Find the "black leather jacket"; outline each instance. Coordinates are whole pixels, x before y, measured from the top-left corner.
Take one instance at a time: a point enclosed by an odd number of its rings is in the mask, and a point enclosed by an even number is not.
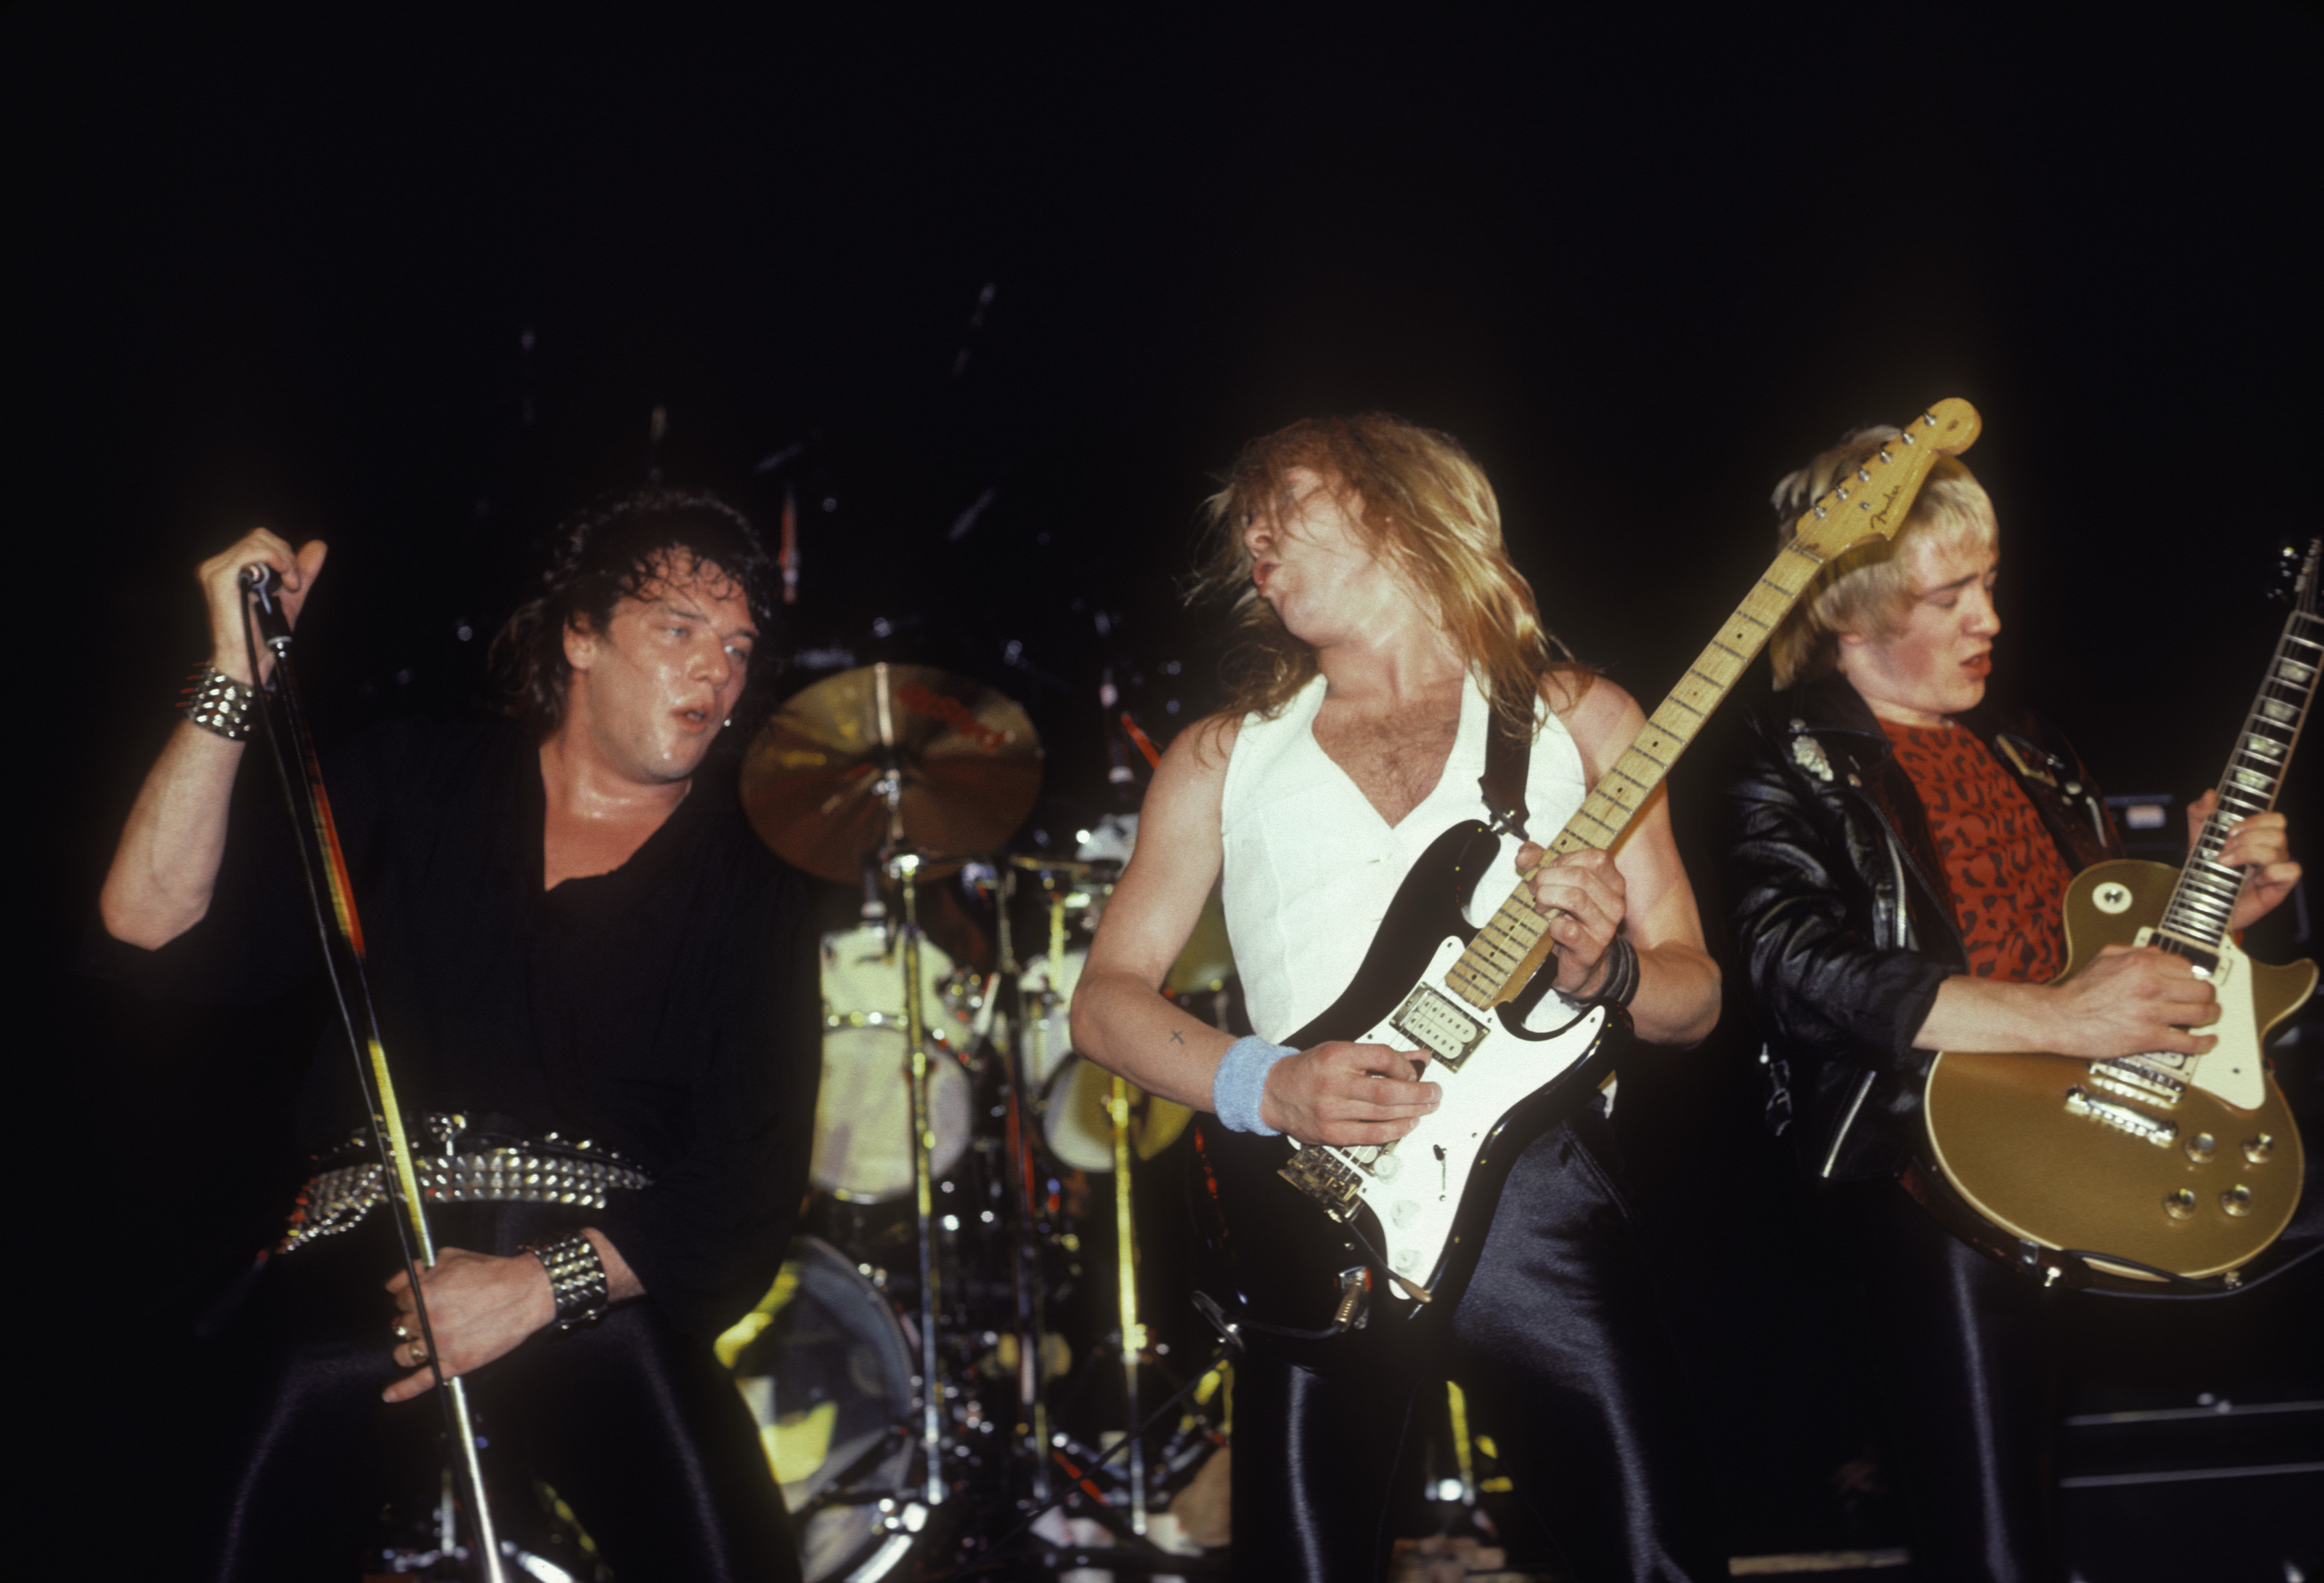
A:
[[[1911,1044],[1945,979],[1968,971],[1950,890],[1921,803],[1874,715],[1843,677],[1835,675],[1776,694],[1751,718],[1742,766],[1723,790],[1719,817],[1742,992],[1764,1038],[1775,1089],[1769,1118],[1792,1135],[1806,1168],[1825,1178],[1858,1179],[1895,1174],[1918,1145],[1917,1110],[1930,1055]],[[1961,718],[2024,788],[2072,872],[2121,851],[2104,804],[2069,742],[2040,722],[2025,715],[1997,719],[1985,707]]]

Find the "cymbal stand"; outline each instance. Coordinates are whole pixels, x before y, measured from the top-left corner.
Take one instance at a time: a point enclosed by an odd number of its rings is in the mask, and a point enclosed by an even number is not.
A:
[[[898,760],[887,665],[875,666],[875,713],[884,762],[874,790],[887,805],[889,838],[882,850],[882,865],[899,883],[904,915],[900,933],[904,1025],[908,1043],[918,1273],[918,1294],[925,1500],[931,1508],[945,1503],[943,1383],[938,1373],[938,1273],[934,1238],[933,1131],[930,1101],[927,1036],[921,990],[920,933],[917,909],[917,876],[922,854],[903,845],[901,806],[904,778]]]
[[[1108,1112],[1111,1123],[1117,1241],[1117,1289],[1119,1297],[1126,1419],[1133,1441],[1129,1450],[1127,1475],[1130,1496],[1131,1532],[1141,1537],[1147,1532],[1147,1486],[1143,1439],[1137,1434],[1140,1358],[1146,1346],[1146,1331],[1139,1318],[1130,1132],[1130,1084],[1117,1073],[1111,1079]],[[1065,892],[1053,886],[1050,890],[1049,938],[1049,990],[1062,1004],[1065,945]]]
[[[943,1465],[943,1385],[938,1371],[938,1267],[935,1255],[932,1161],[934,1140],[930,1100],[929,1055],[921,993],[920,934],[917,910],[918,853],[899,852],[891,861],[900,883],[904,914],[900,951],[906,984],[905,1026],[908,1048],[919,1287],[919,1337],[923,1385],[922,1445],[925,1458],[926,1499],[931,1507],[943,1504],[946,1493]]]
[[[996,925],[1001,981],[993,992],[1014,998],[1004,1061],[1009,1078],[1009,1169],[1017,1221],[1012,1245],[1018,1351],[1019,1449],[1028,1459],[1031,1477],[1030,1496],[1036,1510],[1046,1510],[1055,1500],[1050,1476],[1050,1440],[1043,1376],[1044,1287],[1037,1236],[1037,1181],[1032,1142],[1034,1086],[1026,1065],[1028,1032],[1021,984],[1022,967],[1015,956],[1010,914],[1016,886],[1016,870],[1003,865],[998,878]]]
[[[1108,1109],[1111,1123],[1114,1171],[1118,1274],[1126,1424],[1131,1438],[1127,1471],[1130,1499],[1130,1527],[1141,1538],[1148,1532],[1146,1465],[1143,1438],[1139,1431],[1139,1394],[1140,1360],[1147,1343],[1146,1330],[1139,1316],[1131,1171],[1133,1156],[1130,1137],[1130,1084],[1118,1073],[1111,1078]]]

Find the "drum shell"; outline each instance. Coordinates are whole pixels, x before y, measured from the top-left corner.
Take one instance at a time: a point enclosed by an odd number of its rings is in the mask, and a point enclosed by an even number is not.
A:
[[[908,1046],[903,1025],[903,947],[881,925],[874,924],[825,937],[822,952],[825,1030],[810,1179],[816,1186],[850,1201],[885,1202],[910,1193],[913,1184]],[[973,1105],[970,1084],[955,1053],[966,1050],[973,1031],[956,997],[948,991],[954,966],[946,953],[924,940],[919,946],[922,1017],[928,1041],[933,1169],[938,1177],[952,1172],[971,1140]]]
[[[718,1339],[715,1348],[750,1408],[799,1536],[805,1583],[890,1572],[899,1569],[914,1542],[911,1533],[892,1529],[876,1502],[850,1498],[865,1494],[890,1496],[902,1506],[915,1487],[917,1395],[913,1351],[906,1328],[879,1290],[844,1255],[816,1238],[796,1237],[777,1283],[752,1312]]]

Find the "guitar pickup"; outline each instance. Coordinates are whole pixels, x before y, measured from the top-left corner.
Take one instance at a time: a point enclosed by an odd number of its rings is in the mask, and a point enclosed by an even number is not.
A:
[[[2069,1111],[2120,1129],[2158,1146],[2168,1146],[2176,1140],[2179,1130],[2175,1123],[2151,1117],[2129,1106],[2095,1097],[2079,1084],[2068,1089],[2064,1105]]]
[[[1298,1150],[1277,1174],[1316,1201],[1336,1221],[1344,1222],[1352,1218],[1360,1200],[1361,1173],[1353,1165],[1322,1146],[1309,1145]]]
[[[1486,1035],[1488,1028],[1430,986],[1423,984],[1416,988],[1390,1019],[1390,1026],[1449,1068],[1456,1072]]]
[[[2138,947],[2153,946],[2179,956],[2193,964],[2199,977],[2209,979],[2218,971],[2220,958],[2218,952],[2200,942],[2181,934],[2167,933],[2153,926],[2142,926],[2135,936],[2134,944]]]
[[[2099,1085],[2126,1097],[2166,1106],[2175,1106],[2185,1092],[2185,1082],[2133,1060],[2116,1058],[2092,1062],[2089,1075]]]

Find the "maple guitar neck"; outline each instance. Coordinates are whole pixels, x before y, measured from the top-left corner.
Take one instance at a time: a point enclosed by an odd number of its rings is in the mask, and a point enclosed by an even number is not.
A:
[[[1766,570],[1548,846],[1551,854],[1613,850],[1669,771],[1828,560],[1869,538],[1894,536],[1939,457],[1968,448],[1978,431],[1979,419],[1969,402],[1956,399],[1940,402],[1810,509]],[[1446,979],[1453,991],[1480,1008],[1515,999],[1554,950],[1547,916],[1535,908],[1529,887],[1519,885],[1478,933]]]

